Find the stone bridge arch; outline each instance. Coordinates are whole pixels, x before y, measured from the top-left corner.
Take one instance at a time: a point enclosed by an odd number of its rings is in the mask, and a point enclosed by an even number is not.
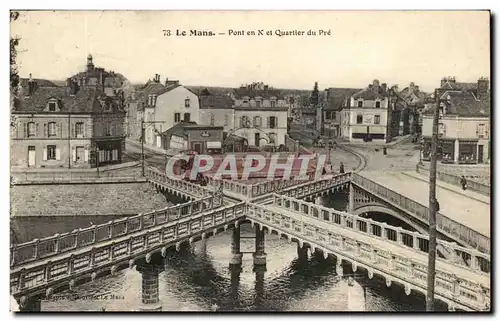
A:
[[[357,216],[361,215],[365,213],[374,212],[378,212],[386,214],[398,219],[405,223],[409,225],[417,231],[422,234],[426,235],[428,231],[424,227],[410,219],[407,216],[387,207],[377,204],[366,204],[354,210],[353,214]]]

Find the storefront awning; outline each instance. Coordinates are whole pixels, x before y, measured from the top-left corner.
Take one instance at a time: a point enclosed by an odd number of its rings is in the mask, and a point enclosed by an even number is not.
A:
[[[221,149],[222,147],[222,146],[221,142],[207,142],[207,149]]]

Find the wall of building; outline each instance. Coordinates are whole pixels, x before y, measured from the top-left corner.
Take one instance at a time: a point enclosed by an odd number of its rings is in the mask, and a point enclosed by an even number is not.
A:
[[[28,150],[30,146],[34,148],[35,168],[46,167],[46,168],[75,167],[90,167],[89,161],[90,140],[93,134],[91,115],[72,115],[38,114],[33,117],[27,114],[17,114],[15,117],[15,126],[11,128],[11,166],[20,167],[28,167]],[[83,159],[78,160],[74,159],[72,151],[76,151],[76,147],[82,147],[84,151],[82,155]],[[35,136],[28,138],[28,123],[35,122]],[[55,159],[48,159],[47,146],[55,146]],[[83,134],[76,136],[75,127],[77,123],[83,123]],[[55,135],[49,137],[49,123],[55,123]]]
[[[160,133],[170,128],[177,123],[175,120],[175,114],[180,113],[180,120],[183,120],[186,113],[190,113],[190,121],[199,123],[200,119],[199,118],[200,114],[199,109],[199,100],[197,96],[183,86],[179,86],[162,94],[157,97],[154,109],[154,120],[162,122],[151,126],[150,135],[155,137],[146,140],[148,144],[156,144],[156,134],[153,129],[154,126],[159,133]],[[185,103],[186,99],[189,99],[189,107],[185,107]]]
[[[234,118],[235,114],[234,109],[223,108],[219,109],[212,108],[208,109],[202,108],[199,112],[199,124],[209,126],[220,126],[224,127],[224,131],[228,132],[234,128]]]
[[[255,141],[255,133],[260,133],[261,138],[266,138],[268,134],[272,133],[276,134],[275,141],[276,146],[283,144],[285,144],[285,136],[287,133],[287,110],[267,110],[263,109],[247,110],[248,109],[242,110],[235,109],[236,128],[241,128],[241,117],[246,116],[251,123],[250,128],[245,128],[239,129],[234,133],[237,135],[245,138],[248,140],[248,144],[252,146],[256,146]],[[268,118],[272,116],[277,118],[277,123],[275,128],[269,128],[268,123]],[[262,125],[255,129],[253,121],[255,117],[260,117]],[[264,140],[260,140],[260,147],[266,144]]]
[[[341,136],[353,141],[363,141],[365,137],[369,135],[373,141],[381,141],[386,139],[387,123],[388,117],[387,116],[388,108],[351,108],[341,112]],[[362,123],[358,125],[357,121],[358,115],[362,115]],[[375,123],[376,116],[379,116],[380,122]]]

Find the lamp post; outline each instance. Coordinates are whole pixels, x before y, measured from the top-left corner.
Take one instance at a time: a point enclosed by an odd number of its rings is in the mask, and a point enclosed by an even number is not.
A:
[[[159,123],[163,123],[163,121],[144,121],[144,119],[142,119],[141,122],[141,157],[142,175],[144,178],[145,174],[145,163],[144,144],[145,130],[149,125]],[[147,124],[146,128],[145,126],[144,128],[144,124]]]
[[[96,146],[96,165],[97,175],[98,179],[100,177],[99,168],[99,149],[97,145]]]

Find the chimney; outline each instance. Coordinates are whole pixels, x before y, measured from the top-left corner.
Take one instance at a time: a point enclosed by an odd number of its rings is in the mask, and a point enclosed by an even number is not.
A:
[[[410,92],[414,92],[415,88],[415,86],[414,82],[411,82],[410,85],[410,89],[409,87],[410,91]]]
[[[76,95],[79,89],[79,86],[77,80],[73,79],[71,82],[70,87],[70,95]]]
[[[419,91],[419,86],[418,85],[414,87],[414,92],[418,93]]]
[[[159,83],[160,83],[161,79],[161,78],[160,74],[156,74],[156,82]]]
[[[384,91],[382,92],[387,92],[387,83],[382,83],[381,86],[382,90]]]
[[[489,87],[489,79],[485,77],[480,77],[478,80],[477,84],[477,88],[478,98],[483,97],[486,95],[487,95]]]
[[[168,85],[168,77],[166,77],[165,82],[165,87],[169,86]]]
[[[439,87],[443,87],[447,81],[447,78],[445,77],[444,76],[441,80],[441,86]]]
[[[34,93],[36,86],[36,82],[32,79],[32,75],[30,72],[29,76],[28,87],[28,96],[30,96]]]
[[[72,83],[72,82],[71,78],[67,78],[66,83],[67,87],[71,87]]]

